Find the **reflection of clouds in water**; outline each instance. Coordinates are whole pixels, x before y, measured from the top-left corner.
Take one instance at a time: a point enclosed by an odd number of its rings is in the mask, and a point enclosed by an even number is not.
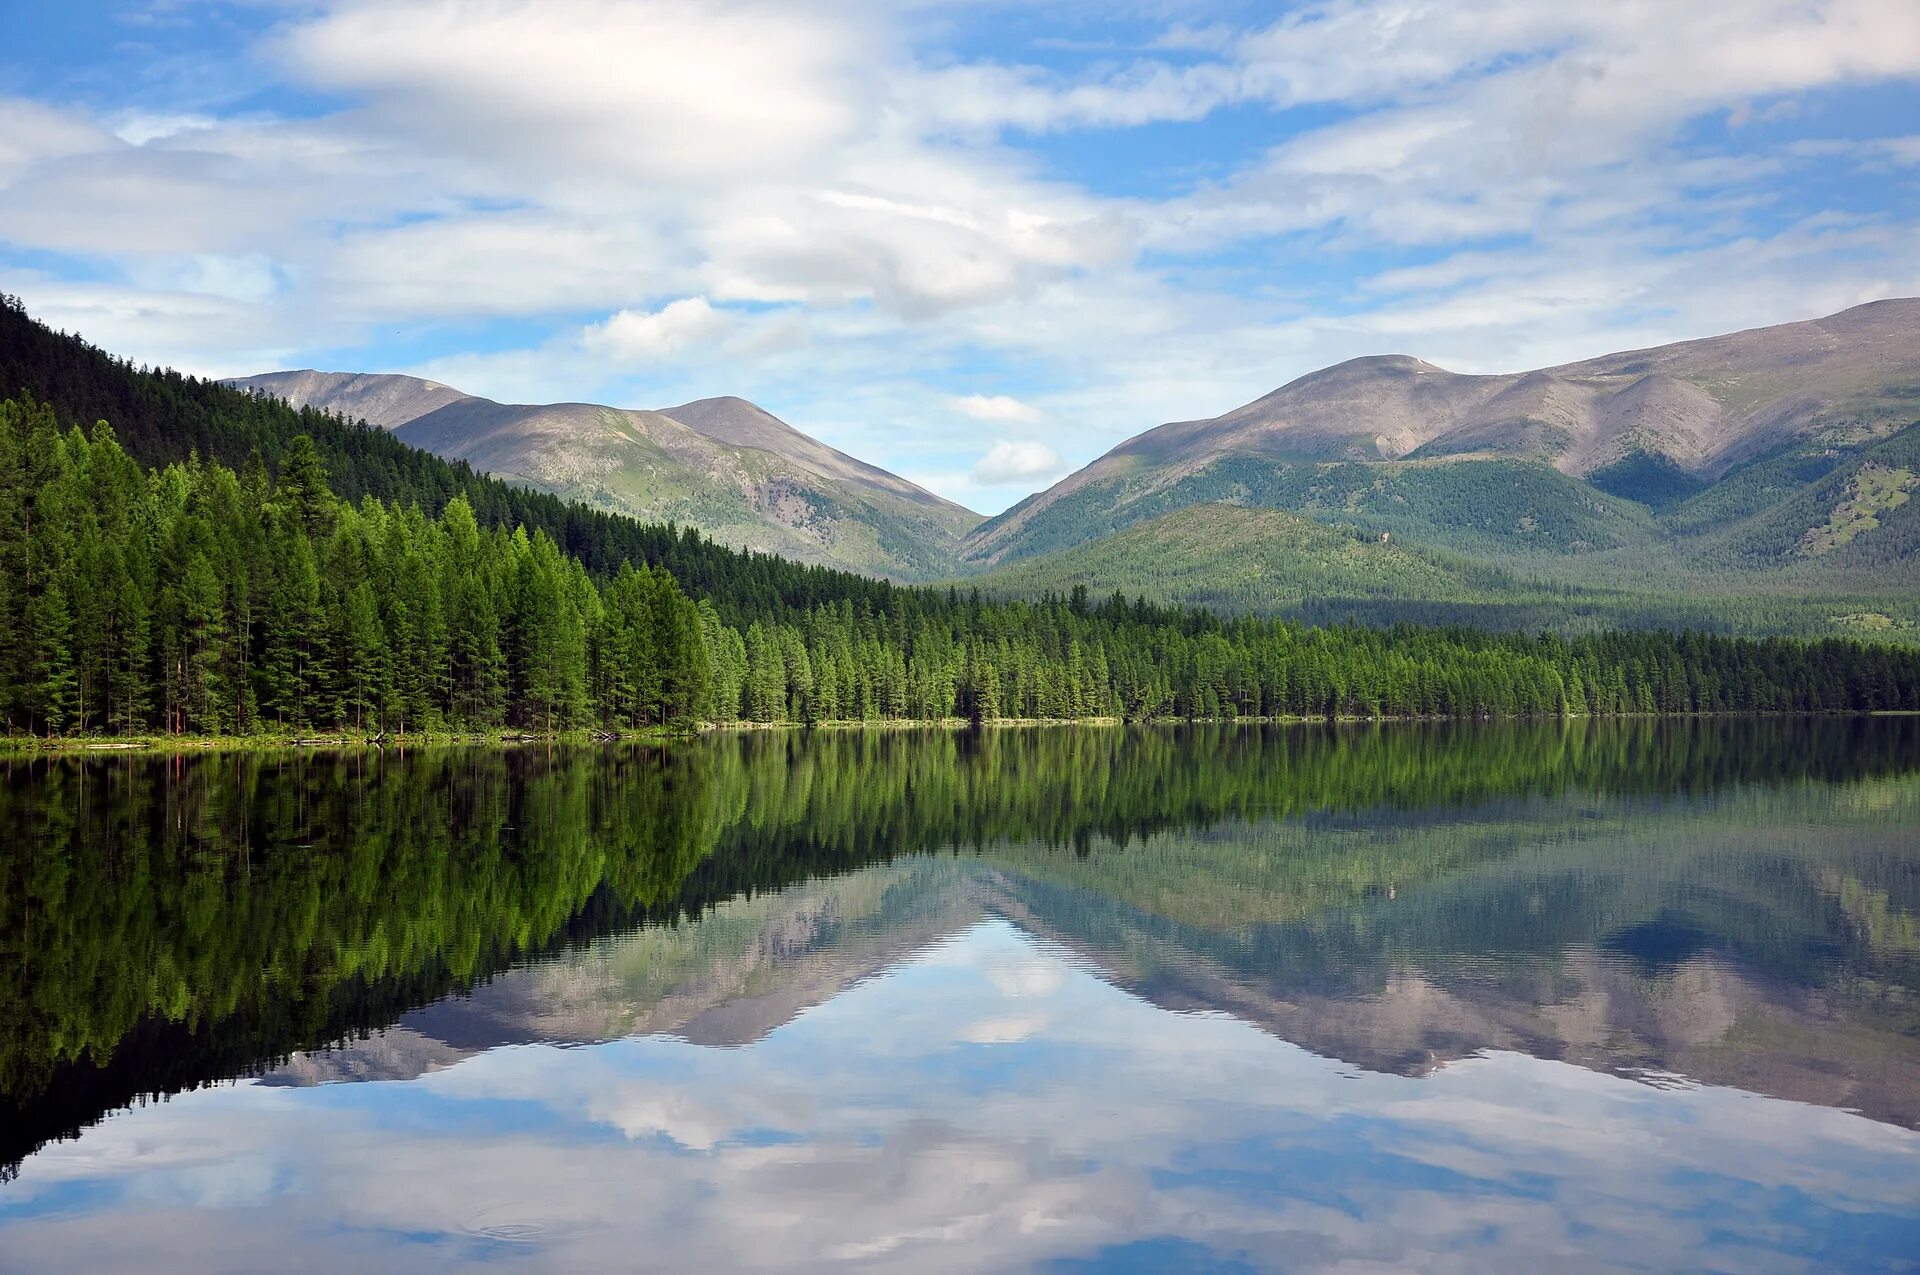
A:
[[[727,1134],[732,1126],[724,1111],[711,1105],[694,1101],[684,1096],[642,1092],[621,1094],[604,1112],[602,1118],[630,1138],[662,1136],[688,1149],[710,1152]]]
[[[1581,1068],[1545,1065],[1525,1055],[1497,1054],[1454,1064],[1438,1076],[1445,1084],[1423,1084],[1401,1102],[1349,1107],[1354,1114],[1371,1114],[1399,1136],[1416,1135],[1428,1140],[1422,1155],[1466,1172],[1494,1172],[1497,1164],[1538,1174],[1575,1175],[1656,1209],[1667,1207],[1672,1193],[1668,1175],[1699,1168],[1728,1175],[1759,1189],[1803,1192],[1811,1197],[1911,1212],[1920,1217],[1920,1138],[1910,1131],[1823,1108],[1798,1105],[1713,1086],[1665,1091]],[[1870,1170],[1877,1162],[1889,1171],[1883,1176]]]
[[[1266,1265],[1450,1268],[1700,1265],[1709,1254],[1746,1268],[1793,1267],[1806,1228],[1840,1228],[1828,1205],[1912,1228],[1920,1195],[1920,1138],[1855,1116],[1708,1088],[1664,1092],[1582,1069],[1500,1054],[1453,1064],[1424,1079],[1353,1073],[1226,1017],[1174,1018],[1104,984],[999,921],[980,926],[811,1012],[749,1049],[714,1050],[658,1039],[581,1049],[503,1048],[405,1085],[219,1089],[129,1113],[33,1159],[0,1197],[6,1260],[33,1271],[122,1266],[161,1273],[248,1266],[407,1272],[475,1260],[552,1269],[801,1268],[840,1263],[897,1271],[1007,1269],[1172,1236]],[[98,1190],[109,1203],[90,1217],[62,1187]],[[1727,1248],[1733,1232],[1768,1236],[1767,1250]]]
[[[959,1042],[978,1044],[1009,1044],[1024,1041],[1046,1030],[1050,1021],[1045,1015],[1021,1015],[992,1018],[964,1025],[953,1036]]]
[[[178,1166],[174,1171],[164,1174],[143,1173],[126,1183],[125,1198],[129,1204],[145,1209],[191,1208],[204,1210],[229,1209],[264,1205],[296,1179],[289,1166],[281,1165],[267,1149],[258,1149],[247,1155]]]
[[[1004,996],[1012,998],[1038,998],[1052,995],[1065,984],[1068,972],[1058,959],[1034,949],[1028,949],[995,957],[985,963],[985,972],[992,985]]]

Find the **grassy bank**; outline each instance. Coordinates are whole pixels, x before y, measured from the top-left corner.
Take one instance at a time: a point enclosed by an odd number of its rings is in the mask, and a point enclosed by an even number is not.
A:
[[[651,728],[643,730],[616,732],[578,730],[550,733],[509,731],[408,733],[404,735],[350,731],[301,734],[225,735],[41,736],[0,735],[0,755],[141,752],[273,752],[309,749],[318,751],[375,750],[456,746],[506,747],[537,744],[663,741],[687,736],[688,732]]]
[[[514,731],[427,733],[383,736],[364,732],[334,732],[317,735],[194,736],[190,735],[30,737],[18,735],[0,736],[0,757],[57,754],[256,752],[379,750],[442,747],[507,747],[562,744],[585,745],[625,742],[662,743],[708,733],[799,732],[814,730],[837,733],[933,730],[965,731],[976,727],[965,718],[950,717],[929,719],[836,720],[817,723],[733,721],[701,723],[696,730],[671,730],[660,728],[621,732],[577,730],[544,734]],[[1134,720],[1113,716],[1070,718],[1004,718],[980,723],[980,729],[1197,725],[1344,725],[1447,722],[1627,720],[1714,718],[1885,717],[1920,715],[1902,710],[1859,710],[1824,714],[1801,712],[1691,712],[1611,714],[1519,714],[1464,716],[1275,715],[1195,718],[1168,717]]]

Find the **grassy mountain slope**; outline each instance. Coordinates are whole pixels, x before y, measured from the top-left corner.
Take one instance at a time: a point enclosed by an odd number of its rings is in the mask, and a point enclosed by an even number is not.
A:
[[[400,440],[515,482],[651,521],[671,521],[697,527],[723,544],[903,579],[923,579],[952,572],[960,539],[979,517],[889,473],[819,443],[742,399],[701,400],[666,413],[583,404],[505,405],[412,377],[303,372],[272,373],[235,382],[239,386],[389,428]]]
[[[1570,555],[1651,544],[1658,533],[1646,507],[1600,491],[1544,465],[1508,460],[1385,463],[1285,461],[1234,451],[1172,476],[1136,464],[1028,511],[1025,502],[1002,517],[1024,512],[1020,536],[984,553],[987,543],[976,533],[965,552],[979,565],[1009,562],[1091,540],[1164,513],[1200,503],[1223,502],[1290,511],[1324,522],[1348,523],[1465,552],[1500,554]]]
[[[1297,613],[1305,604],[1340,599],[1476,601],[1490,603],[1512,598],[1517,586],[1511,577],[1490,569],[1277,510],[1208,504],[1179,509],[1095,541],[1009,565],[980,578],[993,591],[1025,596],[1068,592],[1080,585],[1097,597],[1119,591],[1163,602],[1179,600],[1231,612]]]
[[[1225,614],[1281,615],[1309,622],[1461,624],[1496,630],[1529,629],[1588,632],[1617,627],[1689,628],[1712,632],[1868,636],[1920,642],[1920,594],[1862,584],[1851,590],[1742,589],[1746,576],[1685,590],[1660,586],[1622,570],[1618,582],[1573,583],[1504,569],[1473,558],[1339,525],[1330,525],[1284,511],[1208,503],[1177,509],[1107,536],[990,570],[972,581],[991,595],[1034,598],[1084,587],[1097,599],[1118,592],[1162,604],[1201,606]]]
[[[749,401],[731,395],[700,400],[661,410],[662,414],[712,440],[735,447],[759,449],[805,467],[812,472],[839,479],[878,496],[889,496],[924,509],[930,518],[962,535],[981,520],[980,516],[905,479],[832,448],[798,430]]]

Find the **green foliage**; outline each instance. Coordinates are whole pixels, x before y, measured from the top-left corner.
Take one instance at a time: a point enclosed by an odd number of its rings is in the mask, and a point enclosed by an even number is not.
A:
[[[1161,603],[1200,606],[1226,613],[1300,615],[1309,608],[1336,616],[1343,601],[1479,604],[1508,602],[1525,597],[1526,587],[1511,575],[1347,527],[1333,526],[1281,511],[1209,503],[1181,509],[1090,542],[995,569],[977,582],[996,593],[1028,597],[1073,591],[1104,597],[1119,587]]]
[[[1283,617],[1313,624],[1363,623],[1381,628],[1402,623],[1472,627],[1496,631],[1551,630],[1571,636],[1624,628],[1811,637],[1861,635],[1911,643],[1920,636],[1920,596],[1890,596],[1876,591],[1834,592],[1801,586],[1741,590],[1740,579],[1715,578],[1687,591],[1654,591],[1644,583],[1650,573],[1637,573],[1631,586],[1557,584],[1549,573],[1496,567],[1464,556],[1278,511],[1203,504],[1173,512],[1096,540],[993,569],[973,582],[994,595],[1034,598],[1079,588],[1103,596],[1118,588],[1161,605],[1203,607],[1218,613]],[[1853,617],[1881,615],[1877,625]]]
[[[1837,421],[1708,481],[1640,452],[1581,479],[1523,460],[1447,459],[1412,462],[1314,462],[1235,453],[1174,473],[1140,460],[1052,500],[1024,502],[973,534],[974,553],[998,556],[993,582],[1029,558],[1046,558],[1208,502],[1287,511],[1373,540],[1383,533],[1467,577],[1415,586],[1413,597],[1385,597],[1361,581],[1334,579],[1327,591],[1298,598],[1221,552],[1203,554],[1223,578],[1211,588],[1199,588],[1200,558],[1184,584],[1161,584],[1184,569],[1178,560],[1161,563],[1143,591],[1156,598],[1321,621],[1350,616],[1367,623],[1414,621],[1585,631],[1608,625],[1816,636],[1846,631],[1833,617],[1876,610],[1907,626],[1920,617],[1920,504],[1904,498],[1920,465],[1920,424],[1889,432],[1873,422]],[[1311,573],[1295,565],[1278,573],[1305,582]]]
[[[193,461],[141,477],[109,431],[58,433],[44,408],[4,405],[0,433],[33,419],[22,453],[43,456],[10,557],[33,565],[13,599],[26,640],[17,681],[0,687],[12,728],[36,733],[372,730],[625,728],[686,723],[702,712],[723,720],[782,721],[1118,717],[1425,716],[1723,711],[1814,711],[1920,707],[1920,655],[1836,641],[1807,645],[1640,632],[1564,639],[1440,629],[1307,628],[1288,621],[1232,620],[1115,597],[1091,606],[1085,589],[1030,601],[989,602],[976,593],[895,590],[890,614],[841,603],[751,622],[737,644],[713,611],[701,612],[667,573],[628,564],[599,586],[542,532],[482,530],[463,495],[434,518],[374,501],[337,506],[311,462],[290,491],[277,481],[255,492],[227,468]],[[1435,569],[1427,558],[1375,554],[1407,574]],[[22,464],[0,482],[17,489],[30,471]]]
[[[715,545],[690,528],[641,523],[612,512],[476,474],[468,467],[407,445],[388,432],[165,369],[139,367],[33,321],[17,298],[0,295],[0,398],[19,394],[31,413],[46,408],[61,423],[112,421],[127,455],[142,465],[159,468],[194,457],[242,471],[242,493],[255,500],[269,467],[283,467],[296,438],[309,438],[333,492],[343,503],[357,505],[369,495],[396,509],[417,506],[432,519],[457,495],[466,497],[479,524],[489,529],[544,531],[564,554],[579,561],[594,578],[610,578],[624,562],[665,569],[697,596],[710,597],[726,621],[742,627],[751,617],[849,598],[880,610],[888,607],[896,587],[886,582],[759,553],[738,552]]]
[[[603,926],[672,905],[694,864],[713,847],[713,806],[688,761],[639,748],[614,755],[446,749],[403,753],[292,757],[231,754],[100,765],[96,759],[55,759],[8,787],[0,809],[0,965],[20,976],[0,981],[0,1164],[107,1106],[256,1068],[262,1062],[387,1021],[400,1009],[479,982],[514,958],[564,944],[587,917]]]
[[[1544,464],[1505,460],[1466,460],[1412,463],[1310,462],[1231,453],[1166,482],[1156,470],[1093,483],[1056,500],[1027,520],[1008,550],[1008,560],[1040,554],[1096,538],[1177,509],[1210,501],[1290,511],[1321,521],[1353,525],[1377,537],[1381,531],[1462,551],[1508,554],[1582,554],[1652,541],[1653,521],[1643,506],[1605,494]]]
[[[143,475],[108,428],[60,434],[44,406],[0,402],[0,454],[17,458],[0,477],[13,518],[1,554],[25,568],[5,599],[13,649],[0,678],[0,706],[11,729],[47,733],[283,733],[350,728],[393,733],[507,727],[548,731],[599,725],[621,728],[689,724],[703,707],[709,676],[699,612],[665,571],[627,565],[602,590],[542,532],[482,530],[464,494],[449,501],[437,519],[366,498],[358,507],[337,502],[312,444],[294,438],[286,471],[271,483],[194,459]]]
[[[1848,498],[1834,510],[1828,522],[1806,532],[1795,551],[1806,557],[1818,557],[1848,546],[1862,535],[1881,528],[1883,519],[1907,503],[1914,488],[1920,484],[1913,471],[1905,468],[1890,469],[1874,464],[1862,465],[1849,483]]]
[[[1905,479],[1891,480],[1887,476],[1920,471],[1920,424],[1882,440],[1844,448],[1807,442],[1736,472],[1723,482],[1677,507],[1671,516],[1675,529],[1697,537],[1691,558],[1704,568],[1721,570],[1784,569],[1791,578],[1853,578],[1879,580],[1892,585],[1920,583],[1920,505],[1894,498],[1906,494]],[[1873,520],[1862,526],[1849,508],[1862,496],[1863,479],[1870,489],[1864,513]],[[1818,541],[1827,528],[1823,553],[1805,555],[1803,547]],[[1834,528],[1845,528],[1844,538],[1833,535]]]

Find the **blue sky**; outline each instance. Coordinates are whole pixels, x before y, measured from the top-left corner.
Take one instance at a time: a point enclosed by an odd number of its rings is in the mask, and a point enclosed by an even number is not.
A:
[[[721,392],[746,395],[817,436],[991,513],[1154,423],[1219,413],[1325,363],[1365,353],[1408,352],[1459,370],[1506,370],[1806,316],[1920,288],[1920,7],[1907,0],[1703,0],[1571,6],[1557,0],[1349,0],[1297,5],[676,0],[0,1],[0,285],[46,319],[134,357],[227,376],[290,366],[413,372],[498,398],[659,406]]]

